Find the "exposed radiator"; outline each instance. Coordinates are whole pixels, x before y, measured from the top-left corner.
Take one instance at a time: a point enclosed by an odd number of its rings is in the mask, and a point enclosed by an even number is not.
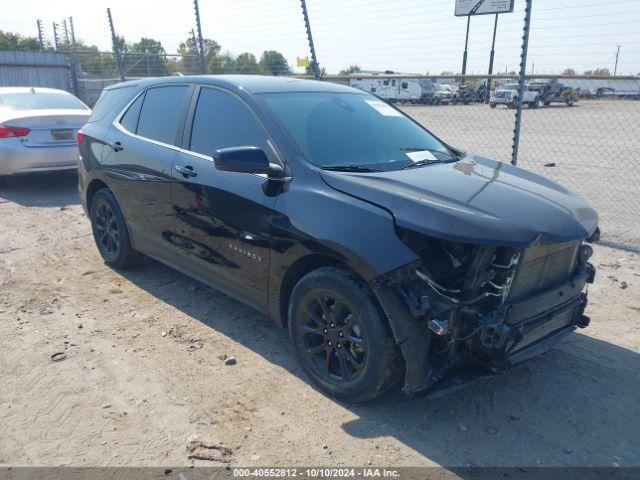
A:
[[[512,353],[529,345],[566,326],[570,325],[572,318],[574,307],[569,307],[555,314],[550,320],[535,327],[525,333],[521,341],[513,348]]]
[[[579,241],[560,243],[543,243],[537,244],[525,250],[509,293],[510,300],[517,301],[568,281],[575,271],[580,244]]]

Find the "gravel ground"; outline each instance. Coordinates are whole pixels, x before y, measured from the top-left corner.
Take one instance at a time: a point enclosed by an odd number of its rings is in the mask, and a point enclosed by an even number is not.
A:
[[[571,108],[558,104],[543,108],[523,110],[519,165],[523,167],[550,177],[583,196],[597,209],[600,215],[603,240],[640,250],[640,227],[637,220],[640,216],[640,171],[638,167],[640,160],[640,102],[624,100],[582,100]],[[450,144],[478,154],[504,161],[510,161],[515,111],[502,106],[492,109],[482,103],[468,106],[402,106],[406,112]]]
[[[591,327],[570,336],[553,351],[505,375],[484,381],[456,394],[435,401],[407,398],[397,389],[365,405],[344,405],[315,391],[295,361],[286,334],[264,316],[153,261],[123,273],[106,268],[93,243],[88,222],[78,202],[74,175],[12,179],[0,193],[0,465],[99,465],[228,465],[296,466],[341,465],[407,466],[411,465],[480,466],[640,466],[640,332],[640,256],[598,245],[594,261],[600,268],[590,296]],[[231,449],[214,451],[219,461],[189,460],[187,448],[195,440]],[[67,356],[60,362],[50,360],[56,352]],[[224,364],[230,356],[237,360],[235,365]]]

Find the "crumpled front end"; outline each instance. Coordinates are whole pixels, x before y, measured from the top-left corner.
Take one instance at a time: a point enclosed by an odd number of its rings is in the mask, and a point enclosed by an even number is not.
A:
[[[585,328],[590,320],[584,315],[587,299],[585,284],[594,282],[595,270],[588,260],[592,253],[591,247],[580,240],[557,243],[540,238],[534,244],[524,249],[470,244],[439,240],[408,230],[398,229],[399,237],[418,254],[421,259],[379,278],[374,282],[374,289],[388,317],[393,333],[405,359],[406,367],[404,391],[410,394],[429,391],[456,388],[467,381],[485,373],[499,373],[518,363],[547,350],[553,341],[578,327]]]

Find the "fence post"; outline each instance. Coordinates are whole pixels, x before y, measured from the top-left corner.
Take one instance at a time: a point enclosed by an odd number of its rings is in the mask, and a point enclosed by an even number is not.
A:
[[[39,40],[40,47],[42,51],[45,51],[45,46],[43,36],[43,32],[42,21],[39,19],[37,19],[38,38]]]
[[[120,53],[117,42],[117,39],[115,31],[111,13],[110,8],[107,8],[107,12],[109,24],[111,32],[114,53],[116,58],[116,61],[121,81],[125,80],[124,68],[122,63],[122,59]]]
[[[54,43],[54,44],[56,52],[59,50],[58,35],[57,28],[58,26],[56,22],[54,22],[52,23],[53,27]]]
[[[195,15],[196,19],[196,24],[198,35],[198,47],[199,52],[201,68],[200,69],[202,74],[205,74],[206,70],[204,50],[204,43],[203,39],[199,9],[198,0],[194,0]]]
[[[314,77],[319,80],[323,79],[322,78],[321,70],[317,61],[312,35],[306,4],[306,0],[301,0],[301,4],[305,25],[311,56],[311,64],[314,71]]]
[[[73,67],[73,75],[72,77],[74,85],[74,94],[79,98],[81,98],[80,78],[81,74],[81,68],[78,57],[76,47],[75,32],[74,30],[73,19],[70,15],[69,20],[69,26],[71,45],[71,52]]]
[[[517,165],[520,136],[522,111],[523,107],[523,99],[525,88],[526,65],[527,59],[529,34],[531,18],[532,0],[526,0],[523,34],[523,38],[519,76],[518,83],[518,97],[517,108],[515,116],[514,134],[513,139],[511,165]]]

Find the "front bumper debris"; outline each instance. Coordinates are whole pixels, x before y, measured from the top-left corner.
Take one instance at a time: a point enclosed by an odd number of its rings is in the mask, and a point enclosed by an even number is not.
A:
[[[452,306],[451,321],[452,329],[441,335],[435,334],[428,314],[421,313],[418,305],[427,300],[415,294],[412,301],[398,292],[398,282],[402,282],[402,275],[381,278],[373,283],[374,290],[388,318],[393,334],[405,360],[405,378],[403,391],[408,394],[425,394],[431,398],[446,395],[482,378],[503,373],[514,366],[547,351],[556,342],[577,328],[585,328],[589,323],[589,319],[584,313],[587,303],[587,294],[582,292],[586,284],[594,282],[595,270],[590,263],[581,266],[570,280],[561,285],[517,302],[507,302],[492,314],[479,315],[462,305]],[[435,362],[432,353],[436,341],[446,341],[447,361]],[[470,318],[478,325],[471,334],[463,334],[456,328],[456,322],[469,324]]]

